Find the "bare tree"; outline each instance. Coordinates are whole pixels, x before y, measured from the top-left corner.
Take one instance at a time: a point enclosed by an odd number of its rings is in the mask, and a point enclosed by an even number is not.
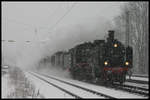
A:
[[[129,43],[132,47],[133,46],[134,51],[133,58],[134,70],[139,73],[141,74],[148,73],[148,34],[148,21],[149,23],[148,14],[148,2],[130,2],[126,4],[125,4],[123,8],[122,7],[122,12],[120,16],[118,17],[116,17],[115,22],[117,26],[115,29],[118,30],[120,30],[120,36],[122,35],[121,39],[122,38],[125,38],[125,31],[126,27],[125,25],[126,17],[126,13],[124,12],[128,11],[129,13],[129,34],[130,38]],[[120,23],[118,22],[121,21]]]

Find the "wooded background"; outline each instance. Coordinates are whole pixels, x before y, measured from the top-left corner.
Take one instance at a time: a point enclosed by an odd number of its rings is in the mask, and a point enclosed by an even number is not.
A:
[[[117,39],[118,39],[124,43],[125,43],[126,31],[129,31],[129,45],[133,47],[133,70],[132,68],[133,73],[142,74],[148,74],[149,72],[149,67],[148,63],[149,55],[148,49],[149,51],[149,43],[148,39],[149,35],[149,3],[147,2],[128,2],[130,3],[126,3],[122,8],[121,6],[121,14],[118,16],[114,18],[115,25],[115,29],[116,33],[115,35]],[[127,20],[129,20],[128,24],[127,21]]]

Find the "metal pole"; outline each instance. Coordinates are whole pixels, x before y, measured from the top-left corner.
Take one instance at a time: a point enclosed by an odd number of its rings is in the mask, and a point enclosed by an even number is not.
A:
[[[126,37],[125,41],[126,47],[129,46],[129,11],[126,11]]]

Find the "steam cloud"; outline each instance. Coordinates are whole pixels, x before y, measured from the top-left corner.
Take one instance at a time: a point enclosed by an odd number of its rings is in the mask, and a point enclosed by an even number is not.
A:
[[[33,41],[32,43],[26,44],[23,45],[23,43],[19,45],[16,49],[17,52],[13,55],[7,54],[5,54],[5,61],[6,59],[8,61],[7,63],[7,64],[11,64],[14,63],[16,66],[27,69],[32,69],[37,67],[38,65],[39,67],[39,61],[48,56],[59,50],[66,50],[71,48],[78,44],[88,41],[92,41],[96,39],[104,39],[104,35],[106,34],[109,29],[112,29],[112,25],[110,21],[104,18],[100,17],[95,17],[97,18],[84,18],[83,21],[69,24],[71,25],[61,26],[57,27],[54,31],[47,36],[47,40],[43,41]],[[51,66],[50,63],[47,63],[46,67]],[[44,66],[45,65],[40,65],[40,67],[44,68]],[[9,59],[11,58],[13,60],[8,60],[9,57]],[[14,61],[11,63],[9,61],[10,61]],[[40,34],[42,34],[41,32]]]

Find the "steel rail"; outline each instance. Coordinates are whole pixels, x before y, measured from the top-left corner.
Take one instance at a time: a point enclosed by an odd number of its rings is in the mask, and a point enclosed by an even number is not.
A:
[[[38,74],[46,77],[51,79],[56,80],[63,83],[76,87],[81,89],[92,93],[98,95],[102,96],[109,99],[117,99],[117,98],[107,95],[103,93],[98,92],[93,90],[87,89],[89,88],[82,87],[78,85],[70,83],[71,82],[66,82],[66,81],[55,78],[51,76],[39,73],[36,72],[36,74]]]
[[[30,72],[28,72],[38,78],[51,85],[59,89],[72,96],[78,99],[83,99],[81,97],[76,95],[76,94],[71,93],[71,92],[64,89],[60,87],[59,86],[52,83],[34,74]]]

